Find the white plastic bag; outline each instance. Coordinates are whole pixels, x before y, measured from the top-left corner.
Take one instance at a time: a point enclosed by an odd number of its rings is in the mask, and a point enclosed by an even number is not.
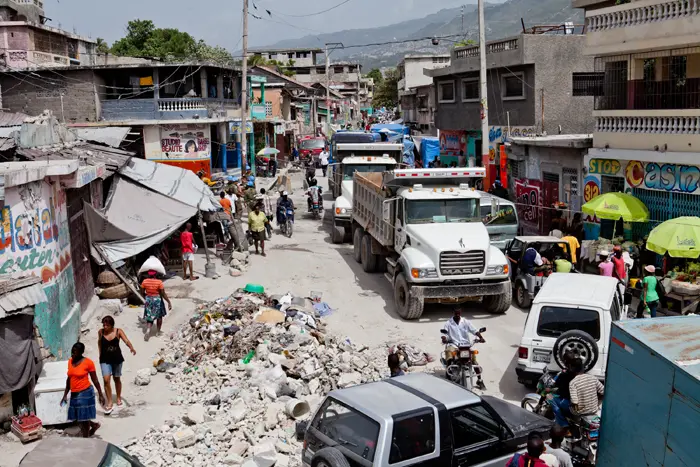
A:
[[[165,269],[161,262],[154,256],[150,256],[142,265],[138,272],[139,275],[147,272],[150,270],[154,270],[158,273],[162,275],[166,275]]]

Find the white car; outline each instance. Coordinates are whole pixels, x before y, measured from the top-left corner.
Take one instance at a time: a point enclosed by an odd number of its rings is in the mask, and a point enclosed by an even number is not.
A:
[[[564,352],[568,350],[578,351],[584,361],[584,371],[604,380],[605,374],[612,322],[626,318],[626,308],[632,296],[623,293],[617,279],[595,275],[566,273],[568,274],[551,274],[535,298],[527,318],[519,348],[516,369],[518,381],[526,385],[535,385],[546,367],[552,370],[561,369]]]

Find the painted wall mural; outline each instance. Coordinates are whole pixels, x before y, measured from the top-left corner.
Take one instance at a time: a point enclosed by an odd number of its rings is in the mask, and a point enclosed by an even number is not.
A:
[[[77,340],[79,331],[80,311],[76,304],[65,193],[57,184],[40,181],[6,189],[5,207],[0,212],[0,274],[13,277],[33,275],[41,278],[48,301],[35,307],[35,321],[47,345],[58,358],[67,357],[73,344]]]
[[[518,214],[524,233],[529,234],[538,234],[539,230],[541,198],[541,182],[537,180],[520,179],[522,180],[515,180],[515,191]]]

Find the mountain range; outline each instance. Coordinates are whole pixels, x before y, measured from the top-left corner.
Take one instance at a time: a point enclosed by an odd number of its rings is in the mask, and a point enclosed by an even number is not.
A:
[[[338,32],[316,35],[308,35],[300,38],[281,41],[268,45],[269,48],[287,48],[318,47],[323,48],[325,43],[338,42],[343,43],[346,48],[334,50],[330,58],[334,61],[359,61],[366,72],[373,68],[395,67],[405,54],[427,54],[446,53],[460,40],[478,40],[478,17],[475,3],[464,6],[464,15],[462,19],[461,8],[444,9],[425,17],[374,28],[342,30]],[[487,3],[485,7],[485,16],[487,40],[497,39],[515,35],[522,31],[522,21],[527,28],[536,25],[561,24],[565,22],[583,23],[583,11],[571,8],[571,0],[509,0],[503,3]],[[435,37],[454,36],[439,41],[439,46],[434,46],[428,38]],[[382,10],[367,14],[383,14]]]

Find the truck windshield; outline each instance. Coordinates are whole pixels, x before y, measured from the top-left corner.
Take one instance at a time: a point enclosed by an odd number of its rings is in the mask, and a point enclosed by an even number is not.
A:
[[[325,147],[325,141],[322,139],[307,139],[301,141],[300,146],[303,149],[321,149]]]
[[[475,199],[450,199],[448,200],[411,200],[406,203],[406,223],[411,224],[446,223],[469,222],[481,222],[481,218],[479,214],[478,207],[479,200]]]
[[[352,180],[355,172],[365,173],[372,172],[384,172],[388,170],[393,170],[396,165],[373,164],[366,164],[362,165],[358,164],[354,164],[352,165],[344,165],[343,170],[344,180]]]
[[[514,208],[513,206],[501,205],[495,216],[492,216],[490,205],[482,205],[480,208],[483,223],[489,225],[512,225],[517,224],[517,219]]]

